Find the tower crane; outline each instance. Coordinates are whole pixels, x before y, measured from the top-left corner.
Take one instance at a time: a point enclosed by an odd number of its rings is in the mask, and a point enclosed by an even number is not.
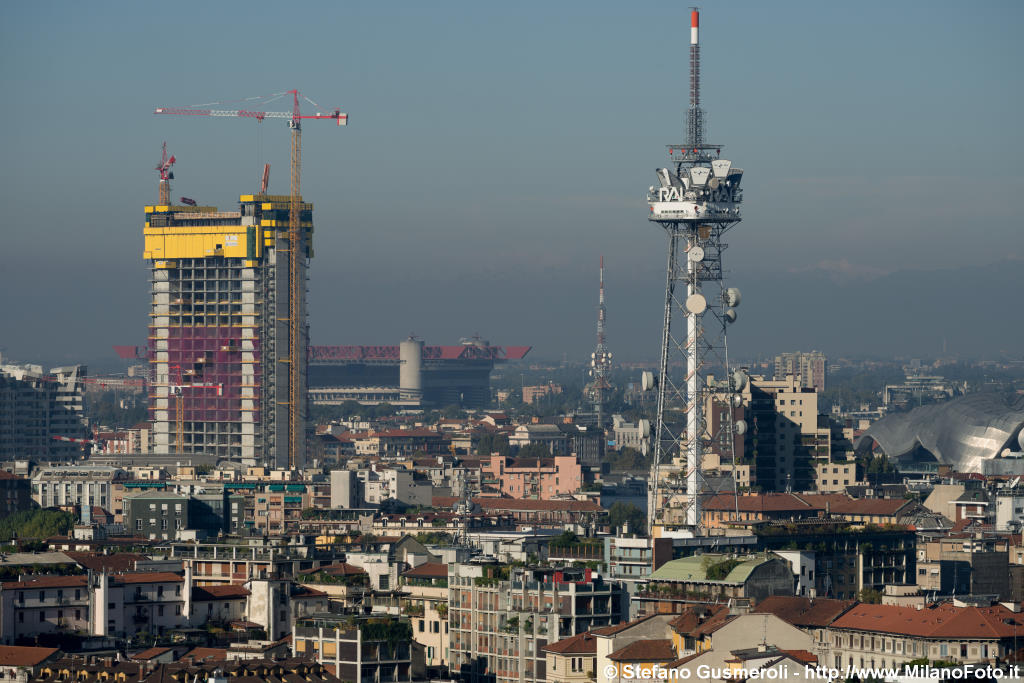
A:
[[[160,162],[155,168],[159,174],[159,198],[158,203],[165,206],[170,204],[170,182],[174,177],[171,167],[177,161],[173,155],[168,158],[167,149],[167,145],[164,141],[162,148],[162,156]]]
[[[221,110],[193,107],[156,108],[154,114],[244,118],[256,119],[259,123],[268,118],[287,119],[291,134],[289,227],[289,295],[287,317],[289,332],[288,357],[280,361],[288,364],[289,373],[288,410],[288,467],[294,469],[299,465],[305,444],[305,437],[300,411],[305,399],[301,394],[301,357],[306,351],[300,348],[302,322],[300,305],[303,285],[298,276],[301,248],[300,210],[301,170],[301,124],[303,120],[334,120],[338,126],[347,126],[349,116],[337,109],[331,112],[308,115],[301,114],[298,89],[293,89],[269,97],[274,98],[287,94],[292,96],[293,103],[292,112],[277,112],[240,110]],[[319,106],[307,97],[302,98],[315,106]]]

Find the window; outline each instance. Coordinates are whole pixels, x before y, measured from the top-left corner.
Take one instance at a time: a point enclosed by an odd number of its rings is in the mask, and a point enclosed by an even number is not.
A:
[[[418,628],[419,632],[423,633],[425,629],[424,626],[425,622],[421,619],[422,620],[418,620]]]
[[[165,606],[162,605],[158,606],[158,616],[162,617],[163,615],[164,617],[164,607]]]

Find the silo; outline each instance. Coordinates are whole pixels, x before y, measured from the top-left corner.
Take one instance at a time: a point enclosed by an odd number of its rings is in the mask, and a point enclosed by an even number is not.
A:
[[[401,401],[420,401],[422,397],[422,365],[423,341],[410,338],[400,343],[400,374],[399,378],[400,392]]]

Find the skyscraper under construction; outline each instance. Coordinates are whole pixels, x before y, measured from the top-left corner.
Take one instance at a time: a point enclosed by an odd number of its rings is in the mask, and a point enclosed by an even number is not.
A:
[[[238,211],[219,211],[213,206],[170,205],[162,171],[160,205],[146,207],[144,258],[150,263],[152,297],[148,343],[152,382],[149,407],[156,453],[209,455],[242,463],[284,468],[302,466],[305,448],[300,446],[289,463],[289,437],[304,446],[307,410],[305,402],[308,331],[305,298],[308,261],[312,254],[312,204],[300,203],[298,258],[290,258],[289,220],[290,197],[261,194],[241,196]],[[302,396],[295,420],[289,420],[290,396]],[[298,340],[290,340],[290,315],[300,318]],[[291,373],[291,362],[298,363],[297,373]],[[298,382],[297,392],[290,389],[295,377]],[[290,358],[292,345],[300,351]]]

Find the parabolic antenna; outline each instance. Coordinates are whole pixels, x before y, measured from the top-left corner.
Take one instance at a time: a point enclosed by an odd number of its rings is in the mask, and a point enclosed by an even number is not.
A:
[[[650,421],[646,419],[640,419],[638,422],[638,429],[640,433],[641,437],[646,437],[650,435],[650,430],[651,428]]]
[[[699,246],[694,246],[687,252],[688,258],[691,262],[696,263],[701,261],[705,258],[705,253],[703,248]]]
[[[737,420],[734,426],[734,430],[737,435],[742,435],[746,433],[747,429],[747,425],[745,421],[741,419],[742,420]]]
[[[739,392],[743,391],[747,385],[748,379],[746,373],[741,370],[738,370],[733,373],[733,387],[734,391]]]
[[[652,390],[655,384],[654,380],[654,376],[652,372],[648,371],[643,371],[641,374],[641,385],[642,391],[646,392]]]
[[[705,297],[702,294],[696,293],[687,297],[685,304],[687,311],[694,315],[701,315],[707,308],[707,302]]]
[[[1022,429],[1018,434],[1017,439],[1021,450],[1024,451],[1024,429]]]
[[[725,311],[724,316],[725,320],[729,323],[734,323],[737,318],[737,314],[735,309],[730,308]]]
[[[724,293],[724,300],[727,306],[734,308],[740,304],[741,300],[741,294],[739,288],[727,288]]]

